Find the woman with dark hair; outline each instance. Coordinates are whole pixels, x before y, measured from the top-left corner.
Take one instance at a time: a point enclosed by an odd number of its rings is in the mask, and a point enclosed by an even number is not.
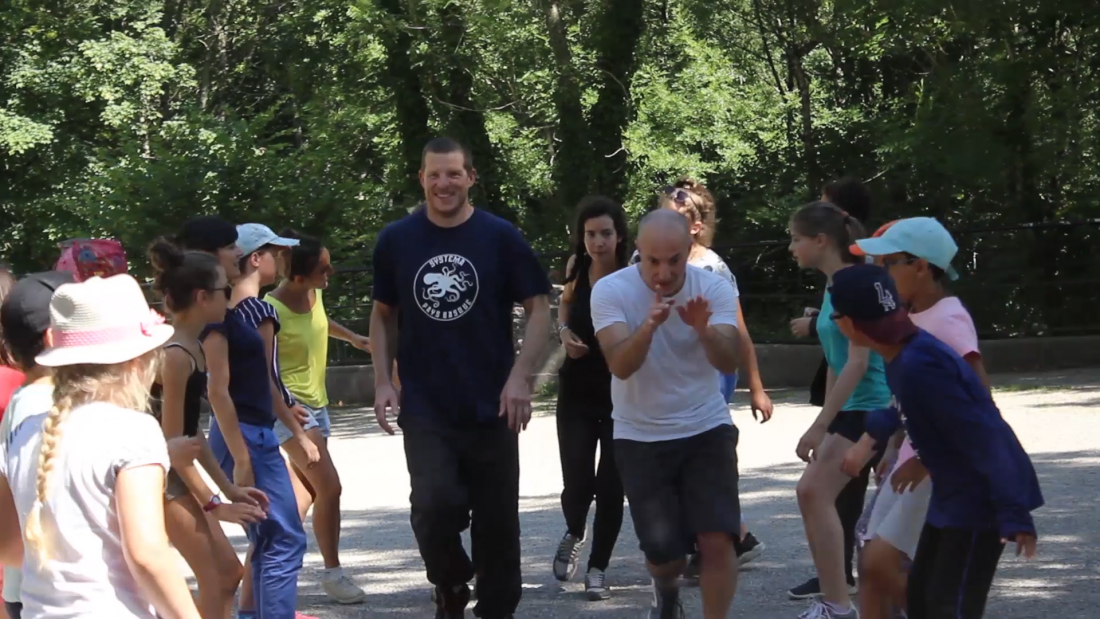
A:
[[[149,248],[149,256],[156,272],[154,288],[161,296],[172,319],[174,334],[164,347],[164,352],[151,393],[151,407],[167,440],[183,436],[197,438],[201,446],[199,463],[229,502],[223,503],[218,494],[210,489],[193,460],[181,466],[173,464],[166,477],[164,513],[167,535],[194,573],[198,584],[198,606],[204,619],[227,619],[232,616],[234,597],[243,574],[241,563],[218,521],[244,525],[264,521],[268,498],[259,490],[235,485],[221,468],[200,427],[201,399],[206,395],[207,367],[199,337],[206,325],[224,320],[231,289],[229,281],[215,256],[204,252],[182,250],[164,239],[158,239]]]
[[[323,464],[331,461],[328,451],[328,440],[331,431],[326,384],[329,337],[348,342],[359,349],[369,351],[369,339],[350,330],[331,319],[326,313],[323,295],[333,271],[329,252],[319,240],[285,229],[280,237],[299,241],[297,245],[290,248],[284,280],[264,299],[275,309],[281,327],[277,333],[279,374],[284,386],[317,424],[305,433],[319,448]],[[362,603],[367,595],[342,570],[339,555],[341,482],[335,466],[302,466],[292,460],[287,463],[293,472],[292,479],[302,521],[313,506],[313,528],[325,568],[321,578],[322,587],[332,600],[342,604]]]
[[[622,523],[624,508],[624,491],[614,459],[611,387],[611,375],[596,338],[592,321],[590,301],[592,289],[599,279],[626,266],[629,255],[629,242],[625,212],[617,202],[602,196],[588,196],[579,203],[574,231],[574,253],[567,262],[565,283],[558,312],[559,334],[567,355],[559,371],[559,391],[556,410],[558,438],[564,485],[561,500],[567,528],[553,561],[553,573],[559,581],[570,581],[577,569],[580,552],[587,541],[586,528],[588,511],[595,498],[596,508],[591,550],[585,581],[586,596],[593,601],[609,598],[605,575]],[[597,445],[600,456],[596,463]]]

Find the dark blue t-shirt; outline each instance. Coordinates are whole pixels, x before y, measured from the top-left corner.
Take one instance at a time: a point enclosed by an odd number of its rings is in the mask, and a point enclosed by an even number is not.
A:
[[[449,229],[434,225],[428,218],[423,208],[385,227],[379,235],[373,257],[374,277],[373,300],[399,309],[399,348],[397,357],[401,382],[401,415],[430,418],[458,426],[499,421],[500,395],[514,362],[513,306],[550,291],[550,282],[532,250],[512,224],[478,208],[463,224]]]
[[[956,352],[923,329],[886,366],[886,377],[896,402],[896,411],[874,411],[868,418],[868,432],[880,440],[888,437],[902,419],[911,441],[932,480],[932,497],[926,521],[933,526],[973,529],[997,529],[1004,538],[1013,539],[1017,533],[1034,533],[1034,523],[1030,512],[1043,505],[1043,498],[1032,463],[1011,428],[1002,417],[989,392],[973,369]]]
[[[199,339],[204,341],[211,332],[216,331],[222,334],[227,340],[230,376],[229,391],[240,423],[271,428],[275,420],[269,382],[270,368],[267,362],[266,351],[262,337],[247,315],[248,308],[241,304],[228,310],[223,322],[207,325]]]

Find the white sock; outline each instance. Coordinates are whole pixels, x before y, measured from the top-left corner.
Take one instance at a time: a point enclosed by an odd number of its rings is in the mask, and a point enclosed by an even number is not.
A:
[[[833,603],[825,602],[826,606],[830,608],[833,611],[838,614],[844,614],[848,613],[851,609],[851,605],[842,606]]]
[[[325,568],[322,573],[322,581],[334,581],[339,579],[344,576],[342,566],[338,566],[333,568]]]

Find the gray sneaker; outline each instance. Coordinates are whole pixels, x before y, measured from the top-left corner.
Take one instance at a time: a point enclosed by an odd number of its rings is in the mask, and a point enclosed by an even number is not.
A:
[[[654,597],[651,607],[646,615],[647,619],[685,619],[685,615],[678,589],[670,593],[662,593],[657,590],[655,581],[653,584],[653,593]]]
[[[586,574],[585,581],[585,588],[586,596],[589,601],[599,601],[608,599],[610,596],[610,592],[605,582],[606,575],[603,571],[596,569],[592,569]]]
[[[843,613],[838,613],[825,603],[820,601],[814,600],[808,609],[799,615],[799,619],[859,619],[859,614],[854,605],[851,605],[847,611]]]
[[[562,582],[567,582],[574,576],[577,569],[579,556],[585,544],[586,539],[575,537],[567,532],[562,539],[553,561],[553,573],[556,579]]]

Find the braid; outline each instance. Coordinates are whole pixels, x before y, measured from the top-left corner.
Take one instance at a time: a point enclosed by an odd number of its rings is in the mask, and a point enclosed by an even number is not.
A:
[[[42,441],[39,450],[39,458],[36,479],[36,498],[32,508],[27,517],[24,534],[27,542],[31,549],[36,552],[40,564],[49,559],[51,549],[50,536],[46,534],[42,520],[42,514],[44,510],[59,443],[61,438],[62,425],[73,408],[74,394],[59,387],[55,388],[54,405],[43,424]]]
[[[62,436],[62,427],[72,410],[92,402],[108,402],[120,407],[138,411],[148,411],[149,388],[156,375],[162,353],[158,348],[132,361],[110,365],[86,364],[58,367],[54,374],[54,405],[43,423],[36,480],[36,499],[26,519],[24,531],[25,542],[36,555],[39,563],[43,564],[51,557],[52,537],[45,526],[43,517]]]

